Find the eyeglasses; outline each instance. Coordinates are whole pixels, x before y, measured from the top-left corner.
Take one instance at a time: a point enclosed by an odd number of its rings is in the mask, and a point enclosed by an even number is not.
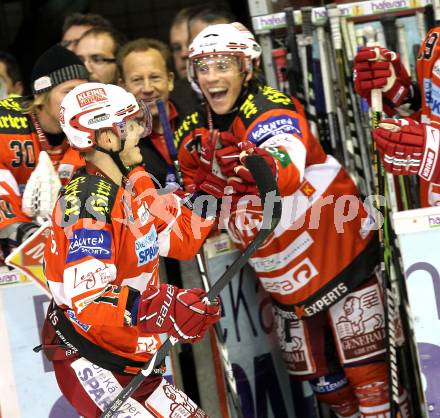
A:
[[[97,55],[90,55],[92,56],[85,58],[87,57],[79,56],[79,57],[84,63],[89,62],[94,65],[98,65],[98,66],[106,64],[115,63],[117,59],[113,58],[110,58],[104,57]]]

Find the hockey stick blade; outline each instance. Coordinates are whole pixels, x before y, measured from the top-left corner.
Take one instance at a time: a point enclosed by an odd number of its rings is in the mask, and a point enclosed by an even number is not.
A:
[[[281,202],[276,181],[271,170],[267,165],[263,158],[257,155],[250,155],[246,160],[246,165],[256,182],[262,201],[262,205],[264,209],[262,226],[253,241],[214,285],[208,293],[208,299],[213,300],[231,280],[234,276],[247,262],[251,256],[273,231],[280,221],[282,208]],[[114,418],[120,415],[116,412],[136,390],[153,369],[162,363],[172,346],[176,344],[178,340],[170,336],[163,344],[156,353],[133,378],[128,384],[116,397],[103,413],[100,418]]]

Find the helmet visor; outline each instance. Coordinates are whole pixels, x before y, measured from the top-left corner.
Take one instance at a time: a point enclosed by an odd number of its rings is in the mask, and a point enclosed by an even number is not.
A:
[[[118,135],[122,140],[126,140],[129,130],[135,128],[133,127],[138,127],[140,131],[140,138],[146,137],[150,135],[152,130],[152,120],[151,113],[148,106],[147,102],[142,100],[137,101],[139,108],[136,113],[129,115],[120,122],[114,124]]]
[[[204,56],[202,56],[192,59],[194,71],[197,77],[201,76],[202,77],[208,75],[212,70],[216,73],[224,74],[232,72],[235,70],[242,71],[242,60],[240,55],[219,53],[220,54],[211,54]]]

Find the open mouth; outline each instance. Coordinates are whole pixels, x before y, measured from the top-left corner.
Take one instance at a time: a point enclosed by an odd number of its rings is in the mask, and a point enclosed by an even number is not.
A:
[[[211,97],[214,101],[219,101],[225,98],[226,96],[228,91],[227,88],[215,88],[209,90],[209,93]]]

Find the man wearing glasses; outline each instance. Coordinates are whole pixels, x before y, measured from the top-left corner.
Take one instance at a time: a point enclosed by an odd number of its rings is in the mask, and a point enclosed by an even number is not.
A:
[[[125,41],[124,36],[113,28],[103,27],[94,27],[83,34],[79,40],[76,50],[76,53],[83,62],[90,74],[90,80],[107,84],[116,84],[118,80],[118,71],[116,63],[116,54],[120,47]]]
[[[81,36],[88,30],[94,27],[111,27],[111,23],[107,19],[100,15],[90,13],[86,14],[78,13],[74,13],[67,16],[64,21],[62,30],[63,34],[60,45],[76,53],[76,47]]]

